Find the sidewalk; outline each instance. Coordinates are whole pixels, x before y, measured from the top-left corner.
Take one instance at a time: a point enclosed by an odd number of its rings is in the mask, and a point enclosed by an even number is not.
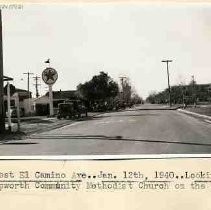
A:
[[[0,140],[7,140],[5,141],[12,140],[18,140],[25,139],[29,136],[36,133],[39,133],[62,127],[74,123],[72,122],[87,120],[91,120],[92,118],[93,117],[99,114],[100,113],[88,113],[88,117],[83,117],[79,119],[62,119],[60,120],[55,117],[50,118],[41,116],[29,117],[25,117],[21,119],[20,132],[16,132],[17,128],[17,123],[12,123],[13,126],[11,130],[16,131],[10,134],[8,133],[4,134],[0,134]]]
[[[206,105],[202,106],[203,105],[199,106],[198,106],[194,108],[195,107],[190,107],[189,109],[189,107],[185,110],[192,112],[203,115],[211,116],[211,106]]]
[[[21,132],[15,132],[13,133],[8,133],[0,134],[0,142],[3,142],[13,140],[21,140],[26,138],[27,136],[25,133]]]
[[[211,121],[211,112],[207,111],[209,110],[205,110],[201,107],[197,107],[199,108],[193,108],[181,109],[177,109],[179,112],[187,114],[192,116],[195,117],[205,120]]]
[[[39,118],[41,119],[33,118],[30,120],[26,120],[21,123],[21,131],[29,135],[36,133],[39,133],[62,127],[73,123],[74,122],[78,121],[89,120],[93,117],[99,114],[100,113],[88,113],[88,117],[86,117],[84,116],[78,119],[58,119],[55,117],[50,118],[44,117]]]

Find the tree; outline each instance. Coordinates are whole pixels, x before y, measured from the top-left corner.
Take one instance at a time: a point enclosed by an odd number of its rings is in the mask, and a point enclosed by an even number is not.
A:
[[[189,89],[190,97],[189,103],[191,103],[196,104],[197,98],[197,87],[196,86],[197,84],[194,78],[194,75],[193,77],[192,75],[191,80],[189,84],[189,88],[187,89]]]
[[[111,100],[111,98],[114,98],[118,93],[118,85],[108,74],[104,72],[100,72],[100,74],[98,75],[93,76],[93,78],[89,81],[88,81],[83,84],[79,84],[77,87],[80,97],[88,101],[90,103],[88,104],[100,103],[104,103]]]
[[[156,96],[159,94],[155,91],[151,91],[151,92],[147,98],[146,101],[153,104],[156,103]]]
[[[129,103],[131,100],[132,93],[132,89],[130,83],[129,84],[129,80],[127,77],[127,81],[126,79],[122,85],[123,87],[122,86],[123,91],[122,89],[123,93],[123,98],[124,102]]]
[[[142,104],[143,103],[143,99],[136,93],[134,92],[131,97],[131,100],[132,104]]]

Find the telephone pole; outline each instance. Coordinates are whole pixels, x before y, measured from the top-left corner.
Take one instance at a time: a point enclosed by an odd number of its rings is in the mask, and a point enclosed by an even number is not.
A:
[[[122,98],[124,102],[125,97],[124,90],[125,92],[124,84],[124,80],[125,80],[128,78],[124,76],[120,77],[119,77],[121,82],[122,90]]]
[[[28,98],[28,110],[27,112],[30,116],[31,112],[31,102],[30,97],[31,99],[30,88],[30,75],[33,75],[33,73],[27,72],[22,74],[28,75],[27,76],[27,84]]]
[[[27,72],[22,74],[28,75],[27,76],[27,89],[29,98],[31,98],[30,91],[30,75],[33,75],[33,73]]]
[[[192,84],[194,87],[195,83],[195,79],[194,75],[191,76],[192,80]]]
[[[34,83],[36,91],[36,98],[40,97],[39,96],[38,86],[40,86],[40,84],[38,84],[38,80],[41,78],[36,75],[37,76],[33,77],[35,81],[35,85]]]
[[[192,91],[193,103],[195,107],[196,105],[196,100],[197,102],[196,98],[196,94],[195,83],[195,79],[194,75],[190,76],[192,77]]]
[[[5,120],[4,103],[4,81],[3,76],[4,78],[3,73],[3,51],[2,34],[2,18],[1,9],[0,11],[0,133],[6,132],[5,131]]]
[[[172,60],[162,60],[163,63],[164,61],[167,65],[167,74],[168,84],[169,98],[169,102],[170,108],[172,104],[171,101],[171,90],[170,85],[169,72],[169,62],[172,62]]]

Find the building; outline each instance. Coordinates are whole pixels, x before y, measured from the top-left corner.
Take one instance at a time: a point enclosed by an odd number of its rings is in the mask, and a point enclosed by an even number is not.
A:
[[[79,97],[77,91],[75,90],[61,91],[61,90],[59,91],[53,91],[53,102],[54,114],[57,114],[58,109],[58,105],[59,103],[63,103],[66,101],[71,100],[75,100],[79,99]],[[35,105],[36,115],[41,115],[39,116],[45,115],[49,115],[49,93],[48,91],[45,95],[38,98],[34,100]]]
[[[27,90],[16,88],[12,85],[10,85],[14,87],[14,92],[11,93],[11,98],[10,103],[11,107],[17,107],[17,102],[15,98],[15,95],[18,95],[19,100],[19,104],[21,111],[24,115],[28,115],[36,111],[33,105],[33,99],[31,99],[32,93],[33,92],[28,92]],[[7,110],[7,96],[5,93],[4,98],[4,105],[6,112]],[[5,89],[7,88],[5,85]],[[5,92],[6,94],[6,89]]]

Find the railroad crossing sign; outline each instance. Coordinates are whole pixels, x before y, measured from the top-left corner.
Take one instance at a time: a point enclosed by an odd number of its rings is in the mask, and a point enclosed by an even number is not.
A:
[[[42,73],[42,78],[44,82],[48,85],[53,85],[56,81],[58,78],[58,74],[56,70],[50,67],[47,67]]]

